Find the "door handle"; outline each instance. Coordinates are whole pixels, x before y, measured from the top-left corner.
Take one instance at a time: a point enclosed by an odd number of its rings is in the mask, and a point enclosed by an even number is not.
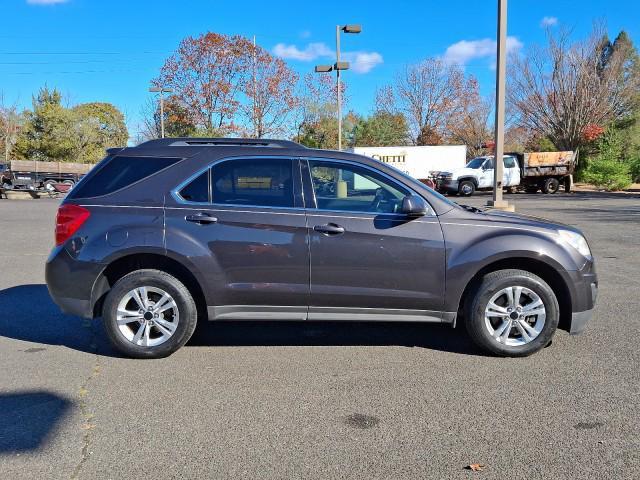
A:
[[[334,223],[330,223],[325,225],[318,225],[314,226],[314,231],[328,235],[336,235],[343,234],[345,231],[344,227],[341,226]]]
[[[219,220],[217,218],[204,213],[198,213],[200,214],[187,215],[185,218],[186,221],[195,223],[203,225],[215,223]]]

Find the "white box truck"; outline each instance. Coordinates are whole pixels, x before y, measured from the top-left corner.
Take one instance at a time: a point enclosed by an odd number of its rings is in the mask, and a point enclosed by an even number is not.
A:
[[[465,167],[466,161],[466,145],[453,145],[451,146],[407,146],[375,147],[356,147],[350,150],[354,153],[371,157],[384,163],[388,164],[421,181],[429,180],[443,170],[451,171],[453,169]]]

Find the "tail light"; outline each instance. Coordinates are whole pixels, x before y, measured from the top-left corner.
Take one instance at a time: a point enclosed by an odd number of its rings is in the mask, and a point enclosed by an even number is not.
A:
[[[71,204],[63,204],[58,210],[56,219],[55,238],[56,246],[62,245],[65,242],[79,229],[90,216],[89,210],[79,206]]]

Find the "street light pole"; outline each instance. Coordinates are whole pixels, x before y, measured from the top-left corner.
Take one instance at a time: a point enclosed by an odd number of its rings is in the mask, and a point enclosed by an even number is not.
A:
[[[505,93],[506,81],[506,50],[507,16],[507,0],[498,0],[497,45],[496,83],[495,136],[494,176],[493,183],[493,199],[486,204],[491,207],[504,210],[513,210],[513,206],[509,206],[508,202],[503,200],[504,144]]]
[[[315,73],[327,73],[336,70],[336,83],[337,105],[338,127],[338,150],[342,150],[342,103],[341,86],[340,71],[349,69],[349,63],[340,61],[340,32],[343,31],[345,33],[357,34],[361,32],[361,25],[349,24],[344,26],[336,25],[336,63],[333,65],[320,65],[315,67]]]
[[[161,138],[165,138],[164,117],[164,108],[163,93],[173,93],[173,88],[157,87],[151,87],[148,92],[159,93],[160,114],[161,134]]]

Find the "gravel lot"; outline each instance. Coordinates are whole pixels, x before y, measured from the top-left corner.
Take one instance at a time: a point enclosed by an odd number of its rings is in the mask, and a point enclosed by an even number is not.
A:
[[[190,344],[166,360],[137,361],[120,358],[110,349],[100,323],[62,315],[49,298],[44,281],[44,263],[52,243],[54,214],[59,202],[48,199],[0,202],[0,478],[67,478],[365,478],[636,479],[640,473],[640,351],[638,344],[640,301],[640,196],[580,193],[571,195],[511,195],[519,212],[539,215],[579,226],[586,233],[599,265],[600,295],[594,319],[583,336],[558,332],[552,345],[530,359],[502,359],[481,355],[460,329],[417,324],[233,323],[201,325]],[[471,463],[485,464],[484,471],[475,473],[464,468]],[[480,206],[489,198],[482,194],[466,202]]]

